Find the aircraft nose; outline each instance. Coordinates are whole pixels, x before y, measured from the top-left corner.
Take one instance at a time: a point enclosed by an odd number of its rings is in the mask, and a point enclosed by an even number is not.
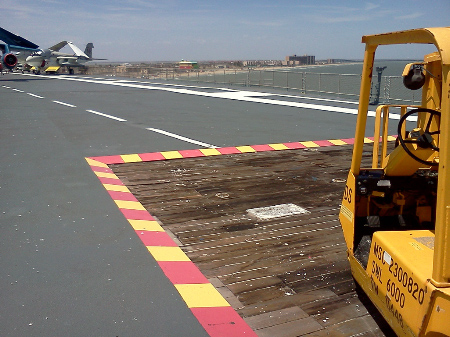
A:
[[[26,58],[26,63],[29,65],[37,68],[42,67],[45,63],[45,61],[43,57],[41,56],[30,56]]]
[[[28,56],[26,59],[26,61],[27,63],[32,65],[37,64],[38,64],[42,63],[43,59],[41,56]]]

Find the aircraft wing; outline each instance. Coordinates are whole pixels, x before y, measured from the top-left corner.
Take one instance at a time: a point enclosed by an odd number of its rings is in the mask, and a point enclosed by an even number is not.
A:
[[[57,44],[53,46],[48,48],[49,49],[53,51],[56,51],[57,52],[68,44],[68,42],[66,41],[62,41]]]
[[[65,66],[73,68],[74,67],[82,67],[87,60],[81,56],[58,56],[57,59],[57,63],[61,66]]]
[[[84,57],[88,59],[89,59],[89,57],[75,45],[71,42],[70,41],[66,43],[69,45],[69,46],[74,52],[76,56],[79,56]]]
[[[0,27],[0,40],[3,40],[6,44],[16,46],[22,47],[24,48],[37,49],[40,47],[39,46],[25,39],[6,30]]]
[[[77,56],[59,56],[58,55],[57,60],[77,60],[80,58]]]

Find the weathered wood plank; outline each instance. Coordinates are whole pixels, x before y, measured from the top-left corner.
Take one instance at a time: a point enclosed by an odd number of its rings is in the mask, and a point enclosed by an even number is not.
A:
[[[299,294],[290,295],[287,301],[286,296],[272,299],[273,300],[261,301],[247,305],[243,308],[237,311],[243,316],[247,317],[263,313],[270,312],[283,309],[288,308],[292,306],[298,306],[301,308],[306,304],[321,300],[338,297],[335,293],[328,289],[321,289]]]
[[[310,316],[303,311],[303,310],[296,306],[288,308],[249,317],[244,320],[254,329],[261,329],[285,323]]]
[[[295,337],[309,334],[309,333],[323,329],[317,321],[309,317],[283,323],[269,327],[264,328],[255,330],[259,337],[271,337],[275,336],[280,337]]]

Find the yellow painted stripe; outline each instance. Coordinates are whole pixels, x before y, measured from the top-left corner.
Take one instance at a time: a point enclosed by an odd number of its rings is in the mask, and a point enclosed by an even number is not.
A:
[[[121,157],[125,163],[141,162],[142,160],[138,154],[124,154],[126,155],[121,155]]]
[[[114,200],[118,207],[122,209],[142,210],[146,210],[145,209],[140,202],[133,201],[115,200]]]
[[[128,188],[126,186],[122,185],[104,184],[103,185],[105,188],[106,189],[110,191],[125,192],[130,192]]]
[[[288,147],[283,144],[279,143],[281,144],[267,144],[275,150],[284,150],[289,149]]]
[[[364,139],[364,143],[373,143],[374,141],[366,137]]]
[[[386,137],[388,138],[388,141],[395,141],[396,139],[396,137],[390,136]]]
[[[220,155],[222,154],[216,149],[214,148],[208,148],[206,149],[200,149],[200,150],[205,156],[209,156]]]
[[[103,167],[108,167],[108,165],[102,162],[95,160],[94,160],[90,158],[85,158],[87,162],[90,166]]]
[[[312,141],[307,141],[303,142],[299,142],[303,145],[308,148],[313,147],[320,147],[320,146]]]
[[[214,287],[210,282],[205,284],[175,284],[176,288],[185,302],[189,308],[208,307],[225,307],[230,306],[229,304],[223,297]]]
[[[157,221],[147,220],[131,220],[129,219],[128,221],[135,230],[155,231],[162,232],[164,232],[164,230],[159,224]]]
[[[237,147],[236,147],[239,151],[243,153],[248,153],[255,152],[257,151],[250,146],[239,146]]]
[[[148,251],[152,254],[156,261],[190,261],[190,260],[186,254],[178,247],[174,247],[154,246],[147,246]]]
[[[94,172],[98,177],[109,178],[115,179],[119,179],[114,173],[100,172],[94,171]]]
[[[177,151],[164,151],[166,152],[161,152],[161,153],[165,159],[180,159],[184,157]]]
[[[331,143],[335,145],[347,145],[347,143],[339,139],[335,139],[333,140],[327,140]]]

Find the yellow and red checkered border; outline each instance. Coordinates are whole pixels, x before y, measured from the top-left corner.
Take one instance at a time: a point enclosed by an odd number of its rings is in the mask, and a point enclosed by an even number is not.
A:
[[[211,148],[188,150],[168,151],[148,153],[115,155],[109,156],[88,157],[90,159],[105,164],[115,164],[164,160],[201,157],[220,155],[258,152],[282,150],[296,149],[315,148],[332,146],[349,145],[354,144],[354,138],[348,138],[346,139],[338,139],[296,142],[258,145],[250,145],[233,147]],[[364,138],[364,143],[373,143],[373,137],[368,137]],[[396,139],[394,136],[388,136],[388,140],[392,141]]]
[[[235,154],[296,149],[316,148],[331,146],[350,145],[354,144],[354,138],[338,139],[244,146],[172,151],[93,157],[86,158],[88,163],[116,204],[161,268],[166,275],[174,285],[187,305],[203,327],[212,336],[257,336],[254,332],[206,278],[189,258],[146,209],[139,202],[129,190],[107,165],[127,163],[144,162]],[[373,143],[373,138],[365,138],[365,143]],[[388,140],[395,140],[395,137],[389,136]]]

